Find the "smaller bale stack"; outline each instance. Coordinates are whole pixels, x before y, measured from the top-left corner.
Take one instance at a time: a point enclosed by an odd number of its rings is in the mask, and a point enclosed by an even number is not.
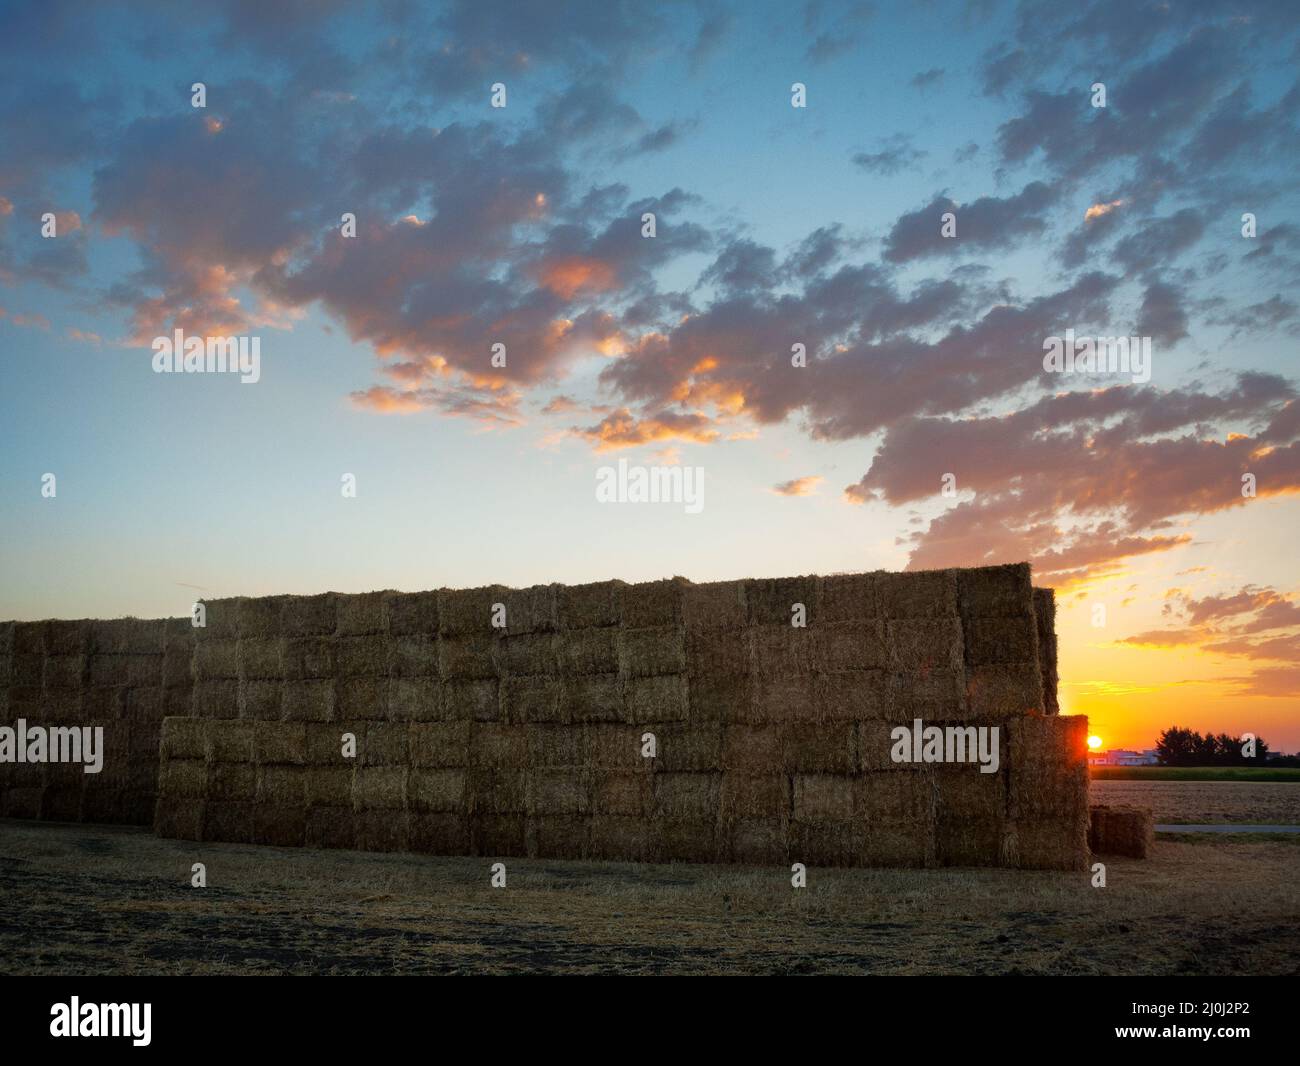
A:
[[[1125,805],[1095,805],[1090,808],[1089,844],[1093,852],[1142,859],[1148,858],[1154,843],[1154,819],[1151,809]]]

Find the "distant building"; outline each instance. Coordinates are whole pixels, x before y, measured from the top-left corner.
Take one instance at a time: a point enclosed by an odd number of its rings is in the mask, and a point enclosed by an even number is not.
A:
[[[1101,753],[1093,753],[1088,756],[1089,764],[1095,766],[1149,766],[1158,764],[1157,752],[1153,749],[1141,751],[1135,751],[1122,749],[1114,749]]]

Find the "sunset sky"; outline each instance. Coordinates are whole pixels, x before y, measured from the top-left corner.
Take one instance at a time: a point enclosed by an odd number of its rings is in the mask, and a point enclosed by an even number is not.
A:
[[[1300,329],[1300,7],[1270,2],[796,3],[339,4],[326,2],[97,5],[54,1],[6,6],[0,59],[0,618],[185,615],[196,597],[687,576],[696,581],[815,572],[942,567],[1030,559],[1037,583],[1057,588],[1063,710],[1088,713],[1104,747],[1150,747],[1164,725],[1260,734],[1283,751],[1300,749],[1300,403],[1296,399]],[[151,342],[173,331],[261,338],[261,377],[153,373]],[[705,507],[597,503],[596,470],[619,461],[704,468]],[[1151,337],[1152,377],[1044,372],[1044,339],[1065,335]],[[790,366],[793,343],[807,345],[807,367]],[[506,344],[507,367],[491,366],[492,344]],[[793,83],[806,85],[807,107],[791,107]],[[191,106],[193,82],[206,85],[206,108]],[[41,496],[43,474],[57,475],[57,497]]]

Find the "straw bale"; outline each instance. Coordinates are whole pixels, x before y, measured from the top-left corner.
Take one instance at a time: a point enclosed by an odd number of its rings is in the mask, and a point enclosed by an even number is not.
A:
[[[603,674],[584,677],[567,678],[563,681],[561,714],[562,720],[577,723],[618,722],[623,719],[623,699],[622,688],[618,676],[613,674]]]
[[[227,679],[237,679],[239,675],[237,652],[237,640],[208,640],[196,645],[193,662],[193,675],[195,679],[201,681]],[[128,664],[125,656],[119,656],[116,660],[121,678],[115,676],[114,680],[125,680],[125,669]]]
[[[439,675],[440,663],[437,636],[428,634],[417,634],[394,637],[391,643],[391,673],[394,678],[419,677],[435,677]]]
[[[676,820],[705,822],[716,819],[718,811],[722,774],[717,772],[687,773],[664,772],[653,775],[653,809],[656,817]]]
[[[884,717],[889,721],[907,723],[918,717],[927,721],[935,720],[960,721],[979,716],[968,701],[965,670],[943,667],[929,670],[907,671],[894,671],[888,677],[888,697]]]
[[[386,678],[389,670],[389,642],[387,636],[355,636],[338,638],[336,649],[338,672],[339,678]]]
[[[556,639],[555,646],[558,669],[561,674],[571,676],[617,672],[619,668],[619,630],[613,627],[580,629],[562,632]]]
[[[340,637],[356,637],[383,634],[387,633],[387,621],[385,613],[385,592],[376,592],[343,595],[337,596],[337,631]]]
[[[1087,752],[1086,741],[1088,724],[1086,715],[1024,717],[1012,720],[1008,728],[1010,743],[1009,761],[1011,810],[1017,819],[1036,819],[1048,817],[1070,817],[1086,819],[1088,787]]]
[[[1030,819],[1022,818],[1014,820],[1011,827],[1014,834],[1017,865],[1023,869],[1040,869],[1082,871],[1088,868],[1089,860],[1087,807],[1081,817]]]
[[[963,620],[997,618],[1032,617],[1033,607],[1032,579],[1028,562],[995,566],[955,570],[960,612]]]
[[[620,598],[621,620],[624,627],[636,629],[675,625],[682,622],[685,591],[690,583],[680,576],[665,580],[621,585],[618,592]]]
[[[951,618],[958,615],[956,572],[948,570],[898,572],[877,572],[873,575],[881,617],[891,620]]]
[[[741,771],[758,774],[784,771],[784,761],[780,728],[775,724],[761,725],[730,725],[726,726],[722,752],[722,768],[727,771]]]
[[[503,678],[500,683],[499,705],[502,719],[511,722],[538,723],[553,723],[565,720],[564,687],[558,679],[538,677]]]
[[[471,636],[444,636],[439,642],[440,674],[445,679],[494,679],[497,675],[495,649],[499,639],[490,633]]]
[[[312,596],[285,596],[281,603],[281,631],[286,637],[334,635],[337,628],[337,593],[324,593]]]
[[[45,689],[41,703],[44,712],[42,716],[46,722],[61,723],[80,723],[84,718],[82,694],[79,689],[67,688],[63,689]],[[157,690],[128,690],[128,698],[138,692],[147,693],[157,698],[161,693]],[[138,709],[139,700],[135,702]],[[157,717],[155,704],[155,718]]]
[[[412,852],[437,855],[468,855],[471,850],[469,819],[464,814],[448,812],[427,812],[413,811],[408,813],[408,846]]]
[[[302,809],[307,806],[307,772],[304,767],[290,766],[258,766],[257,771],[256,798],[259,804]]]
[[[558,629],[558,614],[557,585],[538,585],[519,589],[506,589],[502,601],[506,609],[506,634],[510,636],[534,633],[549,633]]]
[[[1037,624],[1034,616],[1006,618],[968,619],[963,623],[967,663],[972,667],[999,664],[1022,664],[1038,662]]]
[[[409,728],[406,722],[387,722],[373,721],[366,724],[364,737],[359,736],[358,754],[360,766],[408,766],[410,759],[408,746]]]
[[[889,674],[880,670],[826,672],[814,678],[812,717],[820,721],[847,721],[882,720],[887,714],[890,701]]]
[[[127,657],[122,655],[97,653],[90,657],[88,681],[91,685],[104,687],[126,685],[128,681],[128,666]],[[13,684],[41,686],[42,681],[44,658],[36,655],[16,654],[13,658]]]
[[[208,640],[218,640],[237,639],[239,635],[239,619],[246,597],[228,597],[201,601],[205,607],[204,624],[200,626],[193,625],[193,617],[190,618],[191,632],[196,644]]]
[[[253,843],[256,804],[250,801],[213,800],[207,801],[203,823],[203,839],[207,841],[233,843]]]
[[[163,654],[166,629],[166,619],[149,620],[130,618],[90,622],[89,645],[91,651],[114,654]]]
[[[275,640],[282,635],[282,616],[287,596],[268,596],[241,598],[234,603],[235,630],[240,639],[259,640]]]
[[[136,817],[135,798],[127,790],[119,788],[102,789],[84,791],[82,798],[81,817],[82,822],[109,824],[132,824],[132,819]]]
[[[35,622],[8,622],[13,654],[22,654],[44,656],[48,650],[48,623],[43,621]],[[106,623],[94,623],[96,633]],[[91,650],[97,650],[93,645]]]
[[[641,755],[641,737],[643,730],[624,725],[594,724],[574,730],[581,737],[582,751],[589,766],[599,769],[612,769],[647,772],[651,769],[651,760]],[[563,738],[572,734],[559,733],[554,739],[538,741],[551,745],[542,749],[543,755],[562,754],[568,742]],[[581,763],[563,763],[547,758],[543,760],[533,759],[533,766],[556,765],[581,765]]]
[[[410,766],[422,768],[447,768],[468,766],[471,723],[466,721],[411,723],[409,735]]]
[[[714,821],[698,822],[664,819],[660,818],[648,823],[647,853],[653,862],[696,861],[715,861],[717,857],[717,830]],[[724,848],[728,838],[723,834]]]
[[[144,687],[161,686],[163,675],[163,655],[128,654],[121,657],[126,661],[127,671],[127,684],[136,687]]]
[[[697,632],[715,630],[731,631],[743,628],[748,623],[748,607],[746,595],[746,583],[742,580],[688,585],[683,591],[683,620],[688,630]],[[784,620],[788,621],[788,613]]]
[[[867,620],[820,624],[810,628],[812,661],[815,669],[824,672],[851,670],[883,669],[891,666],[890,644],[886,636],[886,623],[879,620]],[[899,624],[891,621],[890,626]]]
[[[348,806],[314,807],[307,812],[307,819],[305,841],[308,847],[353,849],[356,845],[355,815],[349,804]]]
[[[559,626],[566,630],[577,630],[592,627],[616,626],[620,621],[621,591],[626,585],[621,581],[616,580],[571,586],[560,585],[555,588]]]
[[[170,644],[163,658],[162,685],[167,688],[182,688],[191,686],[193,682],[192,668],[193,644],[174,645]]]
[[[406,780],[408,771],[404,766],[360,766],[356,768],[353,787],[354,806],[357,811],[390,810],[403,810],[406,804]]]
[[[1111,854],[1140,859],[1148,858],[1154,845],[1154,821],[1151,809],[1125,805],[1095,805],[1090,808],[1089,848],[1094,853]]]
[[[257,724],[250,720],[234,719],[210,722],[207,734],[209,740],[206,757],[209,762],[252,762],[254,755],[254,732]]]
[[[236,659],[237,675],[241,680],[256,679],[254,680],[279,679],[282,673],[281,658],[281,643],[278,639],[254,638],[241,638],[237,643]],[[213,647],[212,642],[204,645],[205,649]]]
[[[470,766],[485,768],[524,768],[529,764],[527,727],[523,724],[487,723],[474,723],[470,741]]]
[[[754,626],[749,630],[752,644],[752,661],[756,677],[775,678],[794,676],[809,676],[814,672],[813,650],[814,639],[811,629],[787,625]]]
[[[527,822],[524,815],[518,813],[500,814],[475,814],[470,823],[470,849],[474,854],[487,857],[516,857],[528,854],[527,837]]]
[[[15,650],[14,638],[16,624],[27,624],[25,623],[16,623],[13,621],[0,622],[0,655],[12,655]]]
[[[206,769],[207,783],[207,798],[214,800],[233,801],[254,801],[257,793],[257,778],[255,764],[248,763],[220,762],[208,764]]]
[[[337,653],[338,646],[333,637],[286,637],[281,643],[281,655],[282,676],[287,680],[333,679],[338,674]]]
[[[440,629],[438,601],[440,596],[436,590],[412,593],[388,592],[383,594],[383,608],[385,615],[387,632],[392,636],[437,635]]]
[[[210,723],[206,720],[186,717],[165,717],[162,722],[161,755],[163,759],[176,758],[206,759]]]
[[[730,630],[698,628],[686,630],[686,664],[693,681],[704,678],[737,677],[747,677],[753,668],[752,653],[752,637],[747,627]]]
[[[35,787],[11,787],[6,790],[4,796],[5,804],[4,811],[5,817],[20,819],[40,819],[45,789],[44,785]]]
[[[946,770],[932,775],[937,790],[935,835],[937,860],[940,865],[973,866],[996,865],[1005,829],[1006,805],[1007,800],[1005,774],[981,774],[975,766],[958,770]]]
[[[853,777],[847,774],[794,774],[793,779],[793,819],[806,825],[825,825],[851,822],[854,816],[855,782]]]
[[[859,822],[823,822],[814,824],[792,821],[788,826],[789,859],[810,865],[836,867],[861,865],[866,846],[868,827]]]
[[[341,720],[336,722],[326,723],[305,722],[307,753],[307,763],[311,765],[338,765],[348,759],[343,753],[343,735],[350,733],[356,738],[358,753],[363,740],[367,723],[363,721]]]
[[[90,650],[91,621],[87,620],[49,620],[46,624],[46,653],[52,656],[85,656]]]
[[[1034,588],[1033,593],[1038,645],[1038,656],[1044,694],[1045,712],[1050,715],[1059,714],[1058,689],[1059,682],[1057,640],[1055,629],[1055,617],[1056,613],[1054,590],[1049,588]]]
[[[680,625],[636,629],[626,628],[620,632],[619,653],[620,672],[623,677],[640,677],[684,672],[686,668],[685,637]]]
[[[729,862],[745,865],[786,865],[789,861],[786,825],[780,818],[739,818],[729,826],[726,832]]]
[[[692,671],[688,677],[688,719],[694,722],[734,722],[749,721],[753,719],[754,685],[748,677],[720,675]]]
[[[724,822],[752,819],[781,819],[789,816],[792,804],[790,775],[767,773],[758,774],[729,770],[722,775],[719,797],[719,815]]]
[[[283,690],[281,682],[272,680],[240,681],[238,689],[238,701],[239,717],[259,721],[277,721],[281,718],[283,707]]]
[[[495,642],[494,647],[496,673],[501,676],[521,676],[554,675],[560,670],[554,634],[547,632],[504,636]]]
[[[327,722],[335,718],[335,683],[328,680],[313,681],[285,681],[282,687],[282,712],[286,721]]]
[[[441,687],[442,709],[442,719],[452,721],[500,721],[501,715],[498,683],[494,677],[480,680],[455,679],[444,682]]]
[[[51,784],[45,790],[41,812],[41,820],[60,822],[77,822],[80,818],[82,795],[82,788]]]
[[[286,847],[302,847],[306,839],[307,812],[302,807],[286,806],[270,806],[259,803],[255,810],[253,838],[254,842],[262,845]]]
[[[851,773],[857,768],[857,731],[854,723],[817,723],[789,722],[780,724],[783,769],[791,773]]]
[[[160,795],[156,803],[153,825],[155,834],[164,838],[198,841],[203,840],[203,827],[206,805],[203,799],[182,799],[174,796]]]
[[[588,820],[588,855],[594,859],[627,862],[644,862],[647,851],[647,823],[640,817],[597,813]]]
[[[687,678],[682,675],[661,675],[659,676],[631,678],[624,683],[624,700],[625,718],[632,724],[673,722],[686,720],[689,715]]]
[[[780,722],[798,720],[813,720],[816,716],[816,702],[817,678],[812,675],[761,678],[754,682],[752,700],[748,707],[742,709],[742,716],[739,720],[746,722]]]
[[[956,617],[929,619],[898,619],[885,622],[893,669],[904,672],[930,672],[936,670],[961,670],[964,664],[961,622]]]
[[[590,765],[593,757],[590,730],[599,728],[553,724],[529,724],[524,727],[526,765],[538,767],[573,767]]]
[[[494,636],[499,632],[493,628],[493,608],[495,603],[505,603],[506,595],[509,590],[499,585],[468,589],[440,589],[438,605],[441,635],[445,638],[452,637],[458,638]]]
[[[642,817],[651,811],[654,797],[652,782],[654,777],[667,775],[654,775],[628,770],[598,770],[592,774],[592,810],[598,814],[637,817]]]
[[[463,812],[467,810],[467,772],[461,769],[411,770],[408,778],[407,789],[408,804],[413,811],[438,813]]]
[[[408,814],[405,810],[393,809],[358,810],[353,818],[357,850],[384,852],[407,851],[409,838]]]
[[[719,723],[668,723],[651,728],[657,739],[657,757],[653,760],[656,769],[672,773],[720,770],[722,766],[724,729]]]
[[[530,776],[528,771],[521,768],[498,768],[494,769],[475,769],[468,772],[465,797],[468,810],[473,813],[494,814],[521,814],[530,809]]]
[[[744,584],[749,625],[755,626],[791,628],[794,604],[803,604],[807,622],[814,622],[819,616],[819,579],[814,575],[768,579],[749,579]]]
[[[394,721],[414,722],[443,720],[455,710],[471,713],[462,700],[453,707],[445,698],[448,688],[462,696],[468,690],[478,693],[479,698],[491,702],[496,687],[490,682],[453,683],[447,687],[432,677],[417,678],[395,678],[385,686],[383,682],[375,682],[380,694],[376,704],[377,714],[359,710],[356,716],[376,719],[387,717]],[[340,686],[341,700],[344,689]],[[339,713],[343,713],[342,702]]]
[[[591,808],[592,773],[582,768],[552,769],[539,768],[528,774],[527,809],[530,814],[588,814]]]
[[[67,655],[57,655],[51,654],[44,661],[43,681],[45,689],[71,688],[82,688],[88,672],[88,656],[79,654]]]
[[[312,765],[305,768],[304,783],[304,794],[306,804],[311,807],[342,808],[351,808],[354,772],[351,765],[337,767]]]

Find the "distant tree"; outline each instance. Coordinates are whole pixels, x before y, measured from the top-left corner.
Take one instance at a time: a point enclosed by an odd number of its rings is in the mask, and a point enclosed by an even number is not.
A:
[[[1164,731],[1157,740],[1156,751],[1160,764],[1170,766],[1181,766],[1190,765],[1193,757],[1194,747],[1193,735],[1191,731],[1177,726],[1172,726]]]
[[[1267,743],[1263,738],[1255,738],[1255,758],[1246,758],[1242,753],[1243,742],[1242,737],[1224,732],[1204,734],[1174,725],[1161,733],[1156,745],[1157,759],[1162,766],[1262,766],[1269,751]]]

